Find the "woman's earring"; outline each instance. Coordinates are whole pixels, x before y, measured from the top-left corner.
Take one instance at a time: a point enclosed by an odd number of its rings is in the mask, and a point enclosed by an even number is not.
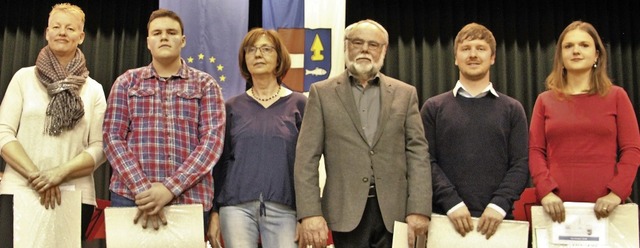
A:
[[[593,63],[593,68],[597,68],[597,61],[595,61],[594,65]]]

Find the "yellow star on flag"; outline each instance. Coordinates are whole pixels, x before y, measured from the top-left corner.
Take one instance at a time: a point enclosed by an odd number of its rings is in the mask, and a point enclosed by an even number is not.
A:
[[[217,70],[220,71],[222,71],[224,68],[224,66],[220,64],[217,66]]]
[[[204,58],[204,54],[200,53],[198,56],[199,61],[200,60],[203,60]]]
[[[216,59],[215,57],[211,56],[209,59],[210,63],[215,63]]]
[[[193,63],[194,59],[194,58],[190,56],[190,57],[187,58],[188,63]]]
[[[219,77],[220,81],[221,82],[225,82],[226,81],[226,77],[223,75]]]

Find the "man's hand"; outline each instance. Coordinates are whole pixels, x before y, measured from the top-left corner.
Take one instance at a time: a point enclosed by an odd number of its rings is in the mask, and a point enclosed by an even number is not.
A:
[[[135,196],[135,203],[138,207],[139,210],[145,212],[149,215],[157,215],[162,209],[166,205],[171,201],[174,197],[173,193],[166,188],[163,184],[158,182],[153,182],[151,188]]]
[[[295,241],[298,245],[298,248],[307,248],[307,246],[302,236],[302,228],[300,223],[298,222],[297,221],[296,228],[295,237]]]
[[[328,232],[328,228],[327,224],[325,220],[322,216],[313,216],[302,219],[301,228],[301,235],[302,239],[301,241],[305,246],[310,245],[315,248],[318,247],[327,247]]]
[[[41,192],[38,192],[40,196],[40,203],[47,209],[52,208],[50,209],[55,209],[55,204],[60,205],[61,203],[61,194],[60,190],[58,186],[54,186],[49,188],[48,189]]]
[[[601,197],[597,199],[595,204],[594,209],[597,219],[604,218],[608,217],[611,212],[622,202],[622,199],[616,194],[612,192],[611,192],[605,196]]]
[[[150,222],[151,224],[155,230],[159,230],[160,224],[165,225],[167,225],[167,221],[163,210],[159,211],[157,215],[151,215],[146,212],[142,211],[139,208],[136,215],[134,218],[134,224],[137,224],[139,221],[141,225],[145,230],[148,226]]]
[[[553,221],[560,223],[561,223],[565,221],[565,211],[562,199],[560,199],[557,195],[552,192],[551,192],[545,196],[541,199],[541,203],[543,207],[544,210],[549,214]]]
[[[220,228],[219,213],[217,212],[212,212],[210,217],[208,230],[207,231],[207,238],[212,248],[221,248],[220,243]]]
[[[408,235],[409,247],[415,247],[416,238],[420,235],[427,235],[428,228],[430,221],[428,217],[423,215],[417,214],[409,214],[405,219],[407,223],[408,227]]]
[[[457,232],[463,236],[464,237],[465,235],[473,230],[473,223],[471,218],[471,214],[466,206],[463,206],[450,213],[448,216],[450,220],[454,226]]]
[[[488,239],[495,234],[499,226],[504,218],[501,213],[490,207],[486,207],[483,213],[479,219],[478,224],[477,231],[486,236],[486,239]]]

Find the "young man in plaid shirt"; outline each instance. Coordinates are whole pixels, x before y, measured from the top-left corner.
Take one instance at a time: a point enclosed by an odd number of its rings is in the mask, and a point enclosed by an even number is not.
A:
[[[112,206],[138,206],[138,213],[134,218],[135,223],[140,222],[143,228],[150,224],[156,229],[167,222],[162,210],[168,204],[203,204],[206,220],[213,201],[213,180],[210,171],[219,158],[223,147],[225,120],[225,109],[220,87],[211,75],[189,67],[180,56],[180,52],[186,43],[181,19],[172,11],[161,9],[152,13],[148,25],[147,45],[152,55],[151,65],[127,71],[115,80],[109,96],[103,131],[104,135],[105,152],[113,170],[110,186]]]

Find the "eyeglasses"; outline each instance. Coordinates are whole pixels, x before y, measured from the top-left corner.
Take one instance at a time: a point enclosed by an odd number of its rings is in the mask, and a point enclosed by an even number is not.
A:
[[[354,38],[356,39],[346,38],[347,42],[348,40],[352,46],[357,49],[362,49],[365,43],[367,44],[369,50],[374,51],[380,50],[383,45],[386,45],[375,41],[368,40],[370,41],[366,41],[362,39]]]
[[[245,53],[250,54],[254,54],[259,50],[260,50],[262,54],[270,54],[274,52],[275,52],[275,47],[266,45],[260,47],[250,46],[244,47],[244,49]]]

